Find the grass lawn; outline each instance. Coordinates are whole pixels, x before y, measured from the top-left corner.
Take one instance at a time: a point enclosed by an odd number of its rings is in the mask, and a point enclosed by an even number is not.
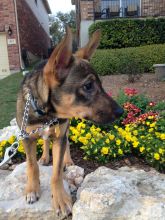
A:
[[[13,74],[1,80],[0,81],[0,129],[1,129],[6,126],[8,126],[10,121],[15,117],[16,111],[16,103],[17,93],[19,89],[20,85],[21,82],[23,78],[22,73],[15,73],[17,74]]]

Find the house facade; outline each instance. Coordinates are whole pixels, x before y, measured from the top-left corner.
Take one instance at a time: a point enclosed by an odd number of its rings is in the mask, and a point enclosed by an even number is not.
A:
[[[22,57],[23,50],[25,51],[30,61],[38,57],[47,56],[47,51],[50,46],[49,27],[49,21],[48,16],[51,12],[47,0],[4,0],[0,2],[0,78],[10,74],[10,73],[19,71],[20,69],[24,68],[24,63]]]
[[[165,0],[72,0],[72,4],[76,6],[77,24],[77,28],[78,30],[77,35],[79,39],[79,44],[81,47],[85,45],[87,43],[88,39],[88,29],[91,24],[96,21],[99,20],[118,18],[129,17],[135,18],[156,17],[165,16]]]

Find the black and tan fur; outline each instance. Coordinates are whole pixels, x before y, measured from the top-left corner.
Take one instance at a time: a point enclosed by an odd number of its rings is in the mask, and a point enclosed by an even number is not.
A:
[[[37,117],[31,107],[30,110],[27,128],[27,133],[53,118],[57,117],[59,119],[60,127],[60,133],[58,137],[56,136],[54,127],[51,127],[49,132],[51,137],[53,138],[53,173],[51,181],[51,185],[53,205],[57,212],[60,210],[65,214],[67,213],[67,208],[71,210],[72,204],[71,198],[65,191],[63,185],[63,163],[73,163],[70,154],[68,140],[67,138],[69,125],[68,119],[74,117],[84,118],[99,124],[105,124],[110,123],[122,114],[122,110],[113,99],[108,96],[103,89],[100,80],[88,61],[91,57],[99,43],[100,36],[100,32],[96,31],[87,45],[83,48],[73,55],[71,50],[72,46],[72,36],[71,31],[68,27],[67,30],[66,35],[59,45],[56,47],[48,61],[45,65],[43,69],[38,69],[25,77],[18,95],[17,104],[17,121],[19,126],[21,126],[28,89],[37,100],[40,107],[41,105],[46,113],[46,115]],[[26,199],[28,203],[32,203],[39,199],[40,195],[39,172],[36,156],[36,143],[37,135],[34,135],[29,138],[22,141],[26,152],[27,164],[27,175],[28,177],[26,189]],[[48,139],[45,143],[43,155],[40,161],[44,164],[48,164],[49,160],[48,150],[49,142]]]

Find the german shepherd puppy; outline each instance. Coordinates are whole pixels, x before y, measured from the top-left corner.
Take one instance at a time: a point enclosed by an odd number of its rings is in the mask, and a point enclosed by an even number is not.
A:
[[[64,38],[55,49],[43,69],[44,70],[37,70],[25,76],[20,90],[18,95],[17,104],[17,122],[20,128],[21,127],[28,91],[30,90],[31,94],[37,101],[38,105],[44,110],[45,114],[37,116],[32,106],[30,106],[29,117],[26,132],[29,132],[41,126],[46,122],[53,118],[58,118],[59,124],[59,130],[57,135],[57,125],[51,127],[48,132],[53,140],[53,147],[52,151],[53,157],[53,174],[51,180],[51,185],[53,205],[57,213],[61,212],[66,216],[69,209],[71,212],[72,202],[70,196],[65,192],[63,184],[63,157],[67,161],[71,162],[69,149],[66,149],[67,143],[67,137],[69,126],[69,118],[75,117],[84,118],[98,124],[106,124],[110,123],[122,115],[123,111],[113,99],[106,94],[96,73],[89,63],[89,60],[99,44],[100,36],[100,31],[96,31],[87,45],[79,50],[73,56],[72,51],[72,36],[71,31],[68,27]],[[39,136],[37,133],[23,140],[23,143],[26,154],[27,164],[27,174],[26,199],[27,203],[31,204],[38,200],[40,196],[39,170],[36,157],[36,140]],[[44,155],[48,155],[46,151]]]

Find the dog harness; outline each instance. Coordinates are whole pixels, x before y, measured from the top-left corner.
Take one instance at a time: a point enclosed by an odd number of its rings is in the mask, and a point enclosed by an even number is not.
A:
[[[17,139],[10,147],[6,148],[4,156],[4,158],[0,164],[0,168],[5,164],[10,161],[12,157],[16,154],[19,147],[19,141],[29,137],[29,136],[33,135],[37,133],[41,136],[42,136],[44,140],[48,139],[49,135],[49,131],[50,127],[55,126],[55,131],[56,137],[59,137],[60,133],[59,122],[58,118],[56,118],[52,119],[41,126],[33,130],[29,133],[26,132],[26,129],[29,116],[30,104],[37,115],[38,116],[42,116],[46,114],[43,110],[38,107],[37,102],[31,94],[30,91],[28,91],[27,98],[24,111],[20,133]]]

